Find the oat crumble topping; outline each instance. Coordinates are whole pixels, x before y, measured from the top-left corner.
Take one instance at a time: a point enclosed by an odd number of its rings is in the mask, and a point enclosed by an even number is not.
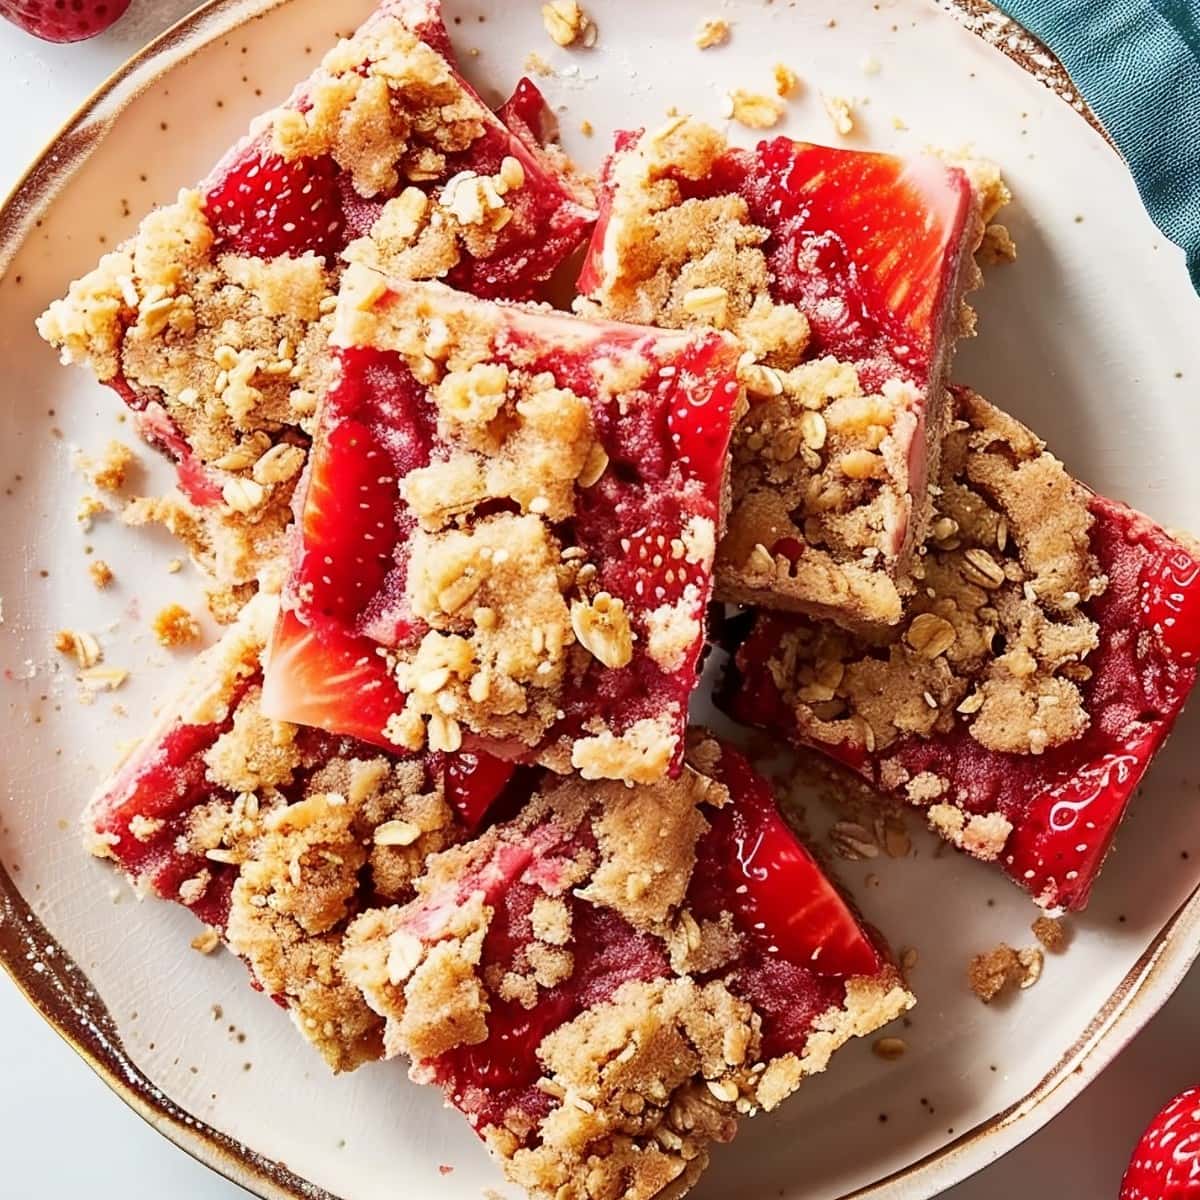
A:
[[[851,135],[856,129],[856,117],[854,104],[849,98],[842,96],[822,93],[822,102],[834,131],[844,137]]]
[[[117,492],[124,486],[130,469],[136,462],[136,456],[128,446],[116,440],[110,440],[102,452],[94,456],[80,452],[76,457],[76,464],[83,475],[94,487],[107,492]],[[80,505],[80,522],[103,509],[101,502],[85,498]]]
[[[786,105],[778,97],[738,88],[726,93],[724,108],[724,115],[747,128],[754,130],[765,130],[773,127],[781,121],[786,110]]]

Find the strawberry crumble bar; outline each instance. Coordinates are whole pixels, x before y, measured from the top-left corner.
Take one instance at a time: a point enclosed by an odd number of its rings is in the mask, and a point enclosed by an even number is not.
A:
[[[452,764],[439,756],[403,761],[360,742],[269,719],[261,712],[261,655],[278,612],[278,598],[260,592],[216,646],[199,656],[185,692],[91,801],[84,818],[88,845],[125,872],[138,893],[180,902],[191,911],[247,963],[257,984],[290,1012],[297,1026],[335,1070],[348,1070],[382,1054],[382,1025],[338,966],[346,923],[370,905],[407,900],[426,855],[466,835],[512,772],[490,771],[468,756]]]
[[[437,5],[429,0],[389,0],[350,38],[339,43],[285,105],[264,115],[204,182],[148,216],[132,239],[107,256],[43,314],[38,330],[69,361],[87,366],[135,411],[141,433],[177,461],[182,496],[134,511],[134,523],[159,519],[185,538],[203,565],[229,583],[247,583],[278,546],[290,516],[290,497],[304,462],[317,399],[328,383],[331,364],[326,343],[343,259],[370,261],[400,278],[442,278],[479,295],[530,298],[584,235],[593,217],[590,194],[554,153],[535,142],[533,128],[545,106],[531,84],[522,85],[517,134],[498,120],[456,71]]]
[[[730,428],[741,400],[735,340],[716,331],[666,332],[481,301],[436,284],[397,282],[355,263],[344,275],[334,334],[340,377],[323,402],[286,603],[289,610],[272,647],[264,702],[271,715],[343,731],[339,713],[311,709],[305,681],[332,670],[353,694],[368,697],[372,713],[392,706],[372,739],[413,751],[479,749],[593,777],[648,782],[679,769],[689,696],[695,686],[721,514]]]
[[[474,841],[432,856],[409,904],[363,913],[348,931],[342,968],[384,1019],[386,1053],[410,1057],[414,1079],[439,1086],[499,1158],[507,1175],[539,1200],[638,1200],[682,1196],[705,1170],[711,1144],[730,1141],[741,1116],[774,1109],[808,1076],[824,1070],[833,1052],[851,1037],[868,1035],[914,1003],[898,972],[778,815],[768,787],[737,753],[701,735],[680,778],[637,787],[549,778],[518,815]]]
[[[734,437],[730,525],[718,551],[717,588],[722,599],[801,611],[854,626],[897,623],[911,584],[912,556],[924,540],[930,516],[929,479],[935,479],[945,421],[946,368],[957,337],[971,330],[974,318],[961,296],[980,279],[972,254],[1008,191],[988,164],[953,165],[931,157],[904,160],[881,154],[835,149],[776,138],[749,150],[730,148],[721,133],[683,116],[652,134],[620,134],[602,189],[601,216],[579,284],[579,311],[676,328],[709,325],[733,330],[746,346],[740,372],[752,402]]]
[[[871,781],[882,793],[924,808],[931,827],[954,845],[1001,868],[1045,907],[1083,908],[1130,797],[1194,687],[1200,650],[1200,556],[1135,511],[1094,494],[1074,480],[1029,430],[970,391],[955,389],[953,416],[943,453],[939,509],[919,568],[919,586],[899,628],[854,636],[833,624],[761,613],[739,649],[725,699],[731,714],[818,750]]]

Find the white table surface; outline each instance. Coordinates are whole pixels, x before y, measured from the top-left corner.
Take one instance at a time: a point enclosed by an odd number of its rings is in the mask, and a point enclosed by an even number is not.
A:
[[[25,1002],[13,985],[0,974],[0,1195],[18,1200],[57,1200],[87,1195],[96,1200],[157,1200],[164,1196],[191,1200],[230,1200],[245,1193],[186,1157],[124,1107]],[[1197,968],[1165,1009],[1085,1094],[1038,1135],[970,1181],[945,1194],[953,1200],[1010,1200],[1015,1194],[1035,1200],[1114,1200],[1128,1153],[1149,1116],[1173,1093],[1200,1080],[1200,972]],[[53,132],[110,71],[173,20],[195,6],[193,0],[135,0],[131,11],[112,33],[74,48],[45,46],[0,22],[0,194],[4,194]]]

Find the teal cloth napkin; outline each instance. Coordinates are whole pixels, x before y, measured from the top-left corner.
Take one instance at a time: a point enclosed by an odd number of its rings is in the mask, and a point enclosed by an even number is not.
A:
[[[1200,293],[1200,0],[993,0],[998,6],[1041,40],[1058,57],[1128,163],[1148,213],[1161,231],[1184,250],[1193,285]]]

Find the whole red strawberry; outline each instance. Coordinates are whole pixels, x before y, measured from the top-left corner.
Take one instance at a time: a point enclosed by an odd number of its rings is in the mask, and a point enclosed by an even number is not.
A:
[[[1200,1196],[1200,1088],[1192,1088],[1177,1096],[1152,1120],[1135,1149],[1122,1183],[1119,1200],[1197,1200]]]
[[[64,43],[80,41],[101,33],[121,17],[128,7],[131,0],[0,0],[0,15],[32,34],[49,42]]]

